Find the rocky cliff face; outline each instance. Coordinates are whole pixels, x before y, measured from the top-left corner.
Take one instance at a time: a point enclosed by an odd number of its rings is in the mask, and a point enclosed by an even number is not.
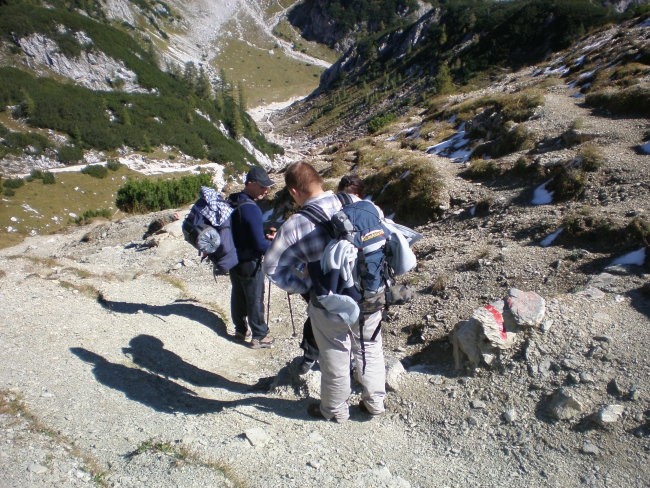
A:
[[[122,91],[129,93],[148,93],[149,91],[138,84],[137,76],[133,71],[129,70],[121,60],[116,60],[97,50],[92,50],[93,42],[85,33],[79,31],[74,34],[80,45],[85,46],[78,57],[70,57],[61,52],[55,42],[42,34],[33,34],[17,40],[24,54],[24,61],[26,65],[38,72],[54,73],[65,77],[84,87],[94,90],[111,91],[117,87]]]
[[[344,52],[354,45],[356,35],[363,31],[371,33],[379,31],[382,27],[380,22],[370,20],[356,25],[352,28],[346,27],[331,16],[328,12],[327,6],[330,2],[323,0],[314,0],[300,3],[288,13],[288,19],[295,27],[299,28],[303,37],[326,45],[340,52]],[[403,13],[404,17],[414,21],[430,9],[430,5],[420,2],[418,10]]]
[[[602,0],[602,5],[606,7],[610,7],[619,12],[626,12],[629,8],[648,3],[648,0]]]
[[[386,60],[396,60],[400,59],[419,43],[423,34],[430,26],[439,22],[440,18],[440,9],[434,9],[428,11],[413,24],[407,28],[392,32],[381,39],[375,52],[369,53],[357,44],[353,44],[346,51],[321,77],[321,81],[316,93],[317,94],[328,89],[334,81],[342,77],[354,80],[359,74],[363,73],[371,59]]]

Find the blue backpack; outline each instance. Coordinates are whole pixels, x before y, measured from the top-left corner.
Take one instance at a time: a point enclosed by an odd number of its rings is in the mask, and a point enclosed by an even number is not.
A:
[[[386,243],[391,233],[383,223],[376,207],[371,202],[363,200],[354,201],[350,195],[345,193],[338,193],[337,196],[341,202],[343,208],[330,218],[316,205],[307,205],[299,211],[314,223],[323,226],[334,241],[345,240],[353,245],[357,253],[357,258],[353,282],[342,277],[335,268],[324,273],[319,262],[309,263],[308,268],[314,287],[315,295],[322,296],[331,293],[349,296],[357,302],[362,313],[368,315],[384,308],[386,304],[385,289],[393,281],[386,259]]]
[[[190,210],[182,225],[182,230],[185,240],[197,249],[203,260],[207,258],[212,262],[214,275],[227,274],[238,262],[238,258],[232,235],[231,222],[231,216],[234,208],[230,202],[224,199],[222,195],[214,189],[209,187],[201,187],[199,197]],[[244,203],[254,203],[249,201]]]

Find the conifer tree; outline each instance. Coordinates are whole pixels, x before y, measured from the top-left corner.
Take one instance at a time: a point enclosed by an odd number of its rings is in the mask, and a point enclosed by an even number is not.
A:
[[[210,82],[207,75],[202,65],[199,70],[195,91],[197,95],[200,99],[207,100],[210,98],[212,93]]]
[[[242,111],[246,111],[247,107],[247,102],[245,94],[244,86],[241,80],[238,83],[238,91],[239,109]]]
[[[183,80],[190,89],[192,90],[196,87],[198,75],[197,77],[197,70],[195,64],[191,61],[186,63],[183,75]]]
[[[442,62],[439,67],[439,69],[434,82],[437,93],[441,94],[448,93],[453,90],[453,83],[450,70],[446,62]]]

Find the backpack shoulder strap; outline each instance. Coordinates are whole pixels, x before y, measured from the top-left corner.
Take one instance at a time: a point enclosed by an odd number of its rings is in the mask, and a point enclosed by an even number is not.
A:
[[[341,192],[337,192],[336,195],[341,203],[343,207],[352,203],[353,203],[353,201],[352,197],[349,193]]]
[[[322,225],[326,223],[330,220],[326,213],[318,206],[314,204],[310,204],[305,206],[300,209],[298,213],[302,214],[309,220],[316,225]]]
[[[326,223],[330,221],[330,219],[320,207],[315,204],[309,204],[303,207],[302,207],[299,213],[303,214],[306,217],[316,225]],[[352,203],[353,201],[351,194],[340,192],[335,194],[343,207]]]

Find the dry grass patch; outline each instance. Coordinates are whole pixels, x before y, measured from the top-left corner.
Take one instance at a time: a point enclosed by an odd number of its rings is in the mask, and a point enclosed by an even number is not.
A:
[[[443,108],[439,108],[434,105],[428,115],[438,119],[448,119],[456,115],[458,120],[467,121],[471,119],[479,113],[488,110],[502,113],[505,121],[521,122],[527,120],[533,115],[536,108],[544,103],[544,94],[542,90],[534,88],[529,88],[521,91],[509,94],[495,94],[472,98],[458,103],[449,104]]]
[[[41,266],[50,269],[50,270],[55,268],[60,265],[57,260],[53,258],[28,255],[8,255],[6,259],[13,260],[25,259],[33,264]]]
[[[80,284],[68,282],[69,281],[59,280],[58,283],[60,286],[66,289],[75,291],[83,295],[95,300],[100,297],[101,293],[97,288],[92,285],[88,284]]]
[[[438,219],[440,212],[440,206],[443,187],[442,179],[430,160],[425,156],[409,153],[403,154],[390,155],[383,166],[377,164],[375,159],[371,167],[365,167],[364,171],[359,173],[368,175],[364,180],[367,194],[373,197],[373,201],[383,209],[386,215],[394,215],[396,220],[410,224],[415,225]]]
[[[648,246],[650,242],[650,222],[644,218],[636,217],[626,223],[618,222],[606,217],[593,214],[586,208],[583,212],[571,214],[563,218],[560,225],[564,228],[564,232],[557,238],[559,242],[566,245],[577,245],[586,249],[609,252],[629,250],[642,246]]]
[[[184,293],[188,292],[186,284],[183,280],[179,278],[166,273],[156,273],[154,276],[162,281],[167,283],[178,289]]]
[[[160,441],[151,438],[140,443],[135,450],[127,454],[125,458],[129,459],[147,452],[151,452],[161,454],[172,458],[172,466],[179,468],[186,464],[203,467],[219,472],[227,479],[234,488],[246,488],[245,482],[238,477],[233,469],[225,463],[212,460],[205,460],[198,454],[178,442]]]
[[[586,144],[579,150],[577,158],[580,163],[580,167],[585,171],[590,172],[595,172],[604,164],[605,158],[601,148],[592,144]]]
[[[558,165],[551,172],[551,180],[546,187],[547,190],[553,192],[553,197],[554,201],[559,202],[572,200],[576,200],[582,197],[585,191],[587,179],[584,171],[564,165]]]
[[[637,85],[620,89],[615,89],[611,88],[587,94],[585,101],[586,104],[592,107],[604,109],[616,114],[623,115],[633,115],[650,116],[650,86],[646,85]]]
[[[472,159],[467,169],[460,173],[462,177],[473,181],[492,180],[502,175],[503,171],[500,165],[494,160]]]

